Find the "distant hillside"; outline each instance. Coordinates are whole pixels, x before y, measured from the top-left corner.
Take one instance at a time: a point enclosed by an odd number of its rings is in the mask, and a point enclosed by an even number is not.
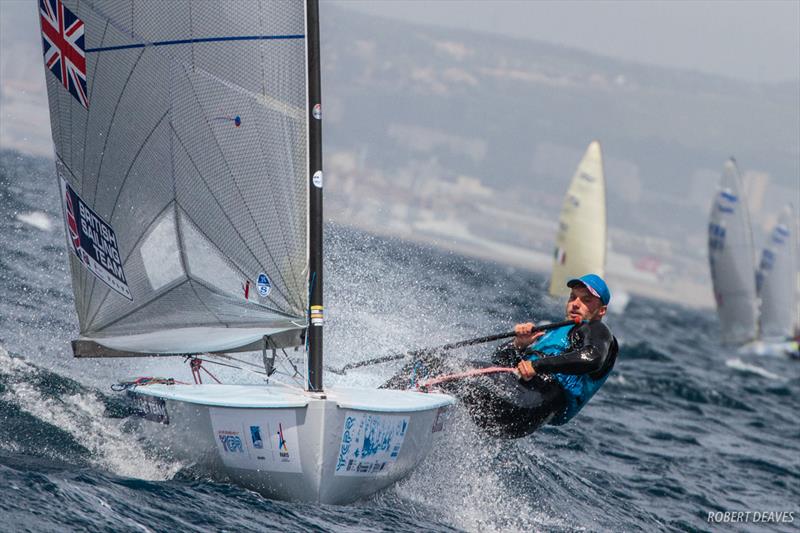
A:
[[[735,154],[743,170],[767,175],[766,204],[779,203],[796,191],[800,168],[800,83],[761,85],[686,71],[638,65],[539,42],[384,20],[323,5],[322,22],[326,150],[351,150],[361,155],[360,165],[385,171],[424,167],[441,173],[444,180],[461,175],[474,176],[494,188],[530,195],[531,203],[544,194],[542,209],[555,212],[577,161],[590,140],[597,138],[603,143],[610,192],[608,199],[611,225],[637,227],[641,232],[673,238],[704,232],[710,197],[725,158]]]

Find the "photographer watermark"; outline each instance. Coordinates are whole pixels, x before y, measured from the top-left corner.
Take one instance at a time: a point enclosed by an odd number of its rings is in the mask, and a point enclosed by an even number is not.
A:
[[[708,512],[707,521],[709,523],[725,524],[730,523],[759,523],[786,524],[795,522],[794,511],[724,511],[726,512],[719,511],[717,512]]]

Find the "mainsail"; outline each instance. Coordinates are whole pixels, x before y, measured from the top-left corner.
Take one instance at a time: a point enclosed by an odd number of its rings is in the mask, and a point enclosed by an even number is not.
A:
[[[300,344],[309,302],[309,147],[305,2],[236,1],[231,3],[128,0],[39,0],[53,138],[65,217],[75,302],[84,344],[74,343],[77,355],[97,344],[121,352],[188,353],[241,349],[268,336],[282,336],[282,344]]]
[[[553,266],[550,280],[549,293],[553,296],[562,296],[567,294],[566,281],[590,272],[604,277],[606,254],[606,211],[605,184],[601,148],[598,141],[592,141],[579,164],[565,197],[560,215]]]
[[[765,339],[784,340],[792,336],[796,320],[797,246],[796,224],[793,214],[792,206],[788,205],[781,212],[767,244],[762,253],[757,276],[757,289],[761,301],[760,316],[761,335]]]
[[[723,341],[727,344],[743,344],[757,338],[757,299],[755,281],[754,255],[751,228],[746,204],[742,199],[739,173],[734,160],[730,159],[725,164],[718,191],[711,210],[708,245],[711,277],[721,326]]]

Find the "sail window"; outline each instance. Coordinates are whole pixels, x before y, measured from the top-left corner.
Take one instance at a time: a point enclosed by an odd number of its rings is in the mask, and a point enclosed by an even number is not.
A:
[[[152,230],[146,238],[140,248],[142,259],[147,277],[154,291],[156,291],[186,276],[181,262],[175,222],[175,214],[173,209],[169,209],[157,220]]]
[[[181,227],[186,259],[190,277],[203,282],[208,286],[217,288],[224,292],[239,296],[244,295],[244,276],[234,270],[219,250],[186,216],[181,216]]]

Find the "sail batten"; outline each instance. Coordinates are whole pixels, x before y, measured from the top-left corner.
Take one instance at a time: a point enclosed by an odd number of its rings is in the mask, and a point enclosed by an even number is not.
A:
[[[190,339],[192,350],[179,350],[170,339],[171,332],[257,329],[259,336],[306,328],[308,301],[308,120],[305,4],[298,2],[237,1],[222,9],[216,3],[62,0],[66,22],[80,29],[72,41],[45,40],[45,57],[61,52],[61,61],[80,56],[80,65],[70,65],[70,76],[65,80],[53,68],[46,72],[48,95],[76,307],[82,342],[103,345],[104,339],[116,339],[118,351],[151,353],[213,351],[221,346],[209,334]],[[224,335],[227,349],[253,344],[253,331],[240,337]],[[42,0],[39,8],[45,12],[54,1]],[[57,25],[51,12],[42,24]],[[299,344],[301,335],[289,335]]]

